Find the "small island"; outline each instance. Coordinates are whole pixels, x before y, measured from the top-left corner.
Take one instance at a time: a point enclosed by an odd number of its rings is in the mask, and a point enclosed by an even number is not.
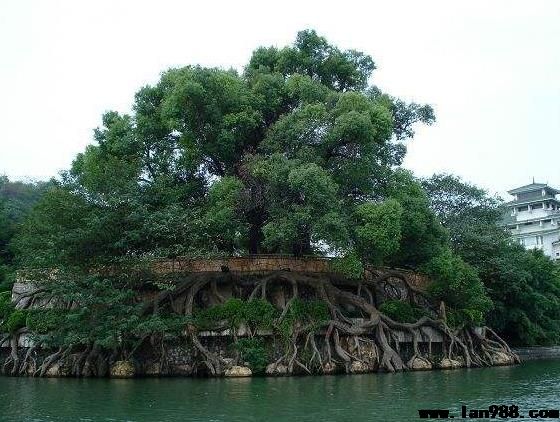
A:
[[[525,251],[500,224],[503,210],[501,201],[449,174],[421,180],[402,167],[407,140],[413,137],[416,124],[434,124],[435,114],[429,105],[404,102],[369,83],[376,64],[369,55],[353,50],[340,50],[312,30],[300,31],[292,46],[257,48],[242,72],[190,65],[165,71],[156,85],[142,87],[135,96],[131,115],[108,111],[94,134],[95,142],[77,155],[70,169],[48,183],[24,187],[39,192],[13,230],[3,256],[6,262],[0,295],[0,371],[7,375],[96,377],[301,375],[460,368],[515,364],[520,360],[508,344],[554,344],[558,341],[557,308],[548,292],[558,292],[558,267],[539,251]]]
[[[77,351],[70,345],[50,353],[41,349],[42,341],[35,324],[64,312],[79,311],[79,303],[69,304],[43,294],[45,286],[54,283],[66,284],[59,274],[40,271],[22,272],[13,289],[13,299],[16,309],[36,314],[33,320],[12,336],[12,350],[3,367],[12,367],[12,374],[48,376],[107,376],[118,377],[180,375],[243,377],[260,374],[273,375],[359,373],[382,371],[445,369],[478,366],[504,365],[518,362],[518,358],[489,327],[452,329],[447,323],[443,301],[438,308],[428,293],[429,280],[411,271],[366,267],[360,278],[346,276],[337,266],[340,261],[315,258],[258,255],[233,258],[158,260],[145,269],[128,268],[125,275],[143,281],[134,298],[144,324],[173,328],[173,335],[151,331],[130,344],[125,353],[118,356],[93,345]],[[20,344],[26,352],[20,360]],[[116,269],[106,269],[114,278]],[[49,336],[49,330],[43,330],[44,336]]]

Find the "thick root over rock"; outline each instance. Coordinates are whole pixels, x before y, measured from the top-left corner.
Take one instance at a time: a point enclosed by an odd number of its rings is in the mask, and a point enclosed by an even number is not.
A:
[[[267,301],[276,308],[278,315],[267,332],[246,326],[244,332],[233,330],[227,320],[205,329],[223,333],[229,329],[230,343],[235,343],[239,336],[260,337],[273,344],[272,357],[263,372],[269,375],[308,374],[330,374],[336,372],[357,373],[379,371],[426,370],[434,367],[447,368],[481,366],[518,363],[519,359],[499,336],[489,327],[452,329],[443,319],[437,305],[431,303],[428,297],[408,283],[405,276],[394,270],[377,276],[373,273],[359,281],[350,281],[333,275],[296,273],[287,271],[276,271],[263,276],[239,276],[229,273],[208,273],[184,274],[172,289],[165,290],[145,301],[143,311],[144,315],[169,313],[192,317],[195,309],[203,309],[222,304],[233,297],[247,301],[258,299]],[[130,359],[137,349],[129,350],[123,360],[123,352],[105,351],[92,344],[74,353],[72,347],[58,349],[38,363],[37,347],[29,349],[20,357],[18,350],[18,336],[23,333],[16,333],[10,337],[11,352],[2,366],[2,373],[14,375],[31,373],[37,377],[56,373],[75,376],[106,376],[113,372],[116,364]],[[221,352],[210,348],[201,338],[201,330],[192,323],[184,329],[184,339],[194,352],[193,368],[205,367],[207,375],[222,376],[239,372],[236,368],[245,367],[238,354],[232,358],[225,358]],[[433,315],[411,323],[404,323],[393,320],[379,311],[379,305],[386,299],[395,297],[423,307]],[[294,321],[289,332],[284,329],[290,309],[297,301],[312,301],[322,301],[328,310],[328,319],[319,321]],[[166,361],[164,340],[151,337],[139,340],[139,345],[148,345],[159,353],[158,367],[165,376],[165,368],[172,367]],[[432,353],[436,345],[441,351]]]

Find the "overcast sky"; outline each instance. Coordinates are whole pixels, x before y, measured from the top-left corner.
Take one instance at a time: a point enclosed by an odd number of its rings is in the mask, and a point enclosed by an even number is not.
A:
[[[134,93],[143,85],[155,83],[164,68],[192,64],[242,69],[253,49],[261,45],[286,45],[293,41],[298,30],[312,28],[341,48],[354,48],[372,55],[378,68],[370,81],[391,94],[412,101],[432,104],[436,110],[437,124],[418,130],[416,138],[408,143],[409,151],[404,165],[422,177],[438,172],[452,172],[493,192],[503,193],[509,188],[529,183],[534,178],[560,187],[559,145],[560,139],[560,0],[511,1],[427,1],[324,1],[284,0],[273,2],[251,1],[50,1],[0,0],[0,173],[15,178],[49,178],[69,166],[74,156],[92,141],[92,129],[99,125],[101,115],[105,110],[130,111]]]

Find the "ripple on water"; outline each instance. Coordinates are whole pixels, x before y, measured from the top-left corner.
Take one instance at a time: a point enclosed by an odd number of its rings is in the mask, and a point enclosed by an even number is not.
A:
[[[517,404],[524,411],[534,408],[560,408],[560,361],[539,361],[513,367],[389,374],[370,374],[350,376],[220,379],[179,379],[97,380],[16,378],[0,377],[0,413],[2,421],[134,421],[284,421],[288,420],[309,421],[386,421],[415,420],[418,408],[448,408],[458,414],[463,403],[471,408],[484,408],[491,404]]]

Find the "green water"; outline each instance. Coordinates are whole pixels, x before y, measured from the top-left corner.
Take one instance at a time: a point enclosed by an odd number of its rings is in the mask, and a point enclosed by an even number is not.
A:
[[[0,421],[302,421],[398,421],[417,420],[417,408],[449,408],[459,414],[461,404],[482,409],[491,404],[518,404],[522,410],[546,408],[560,408],[560,361],[536,361],[513,367],[463,370],[345,376],[237,379],[188,379],[184,378],[119,380],[97,379],[37,379],[0,377]]]

